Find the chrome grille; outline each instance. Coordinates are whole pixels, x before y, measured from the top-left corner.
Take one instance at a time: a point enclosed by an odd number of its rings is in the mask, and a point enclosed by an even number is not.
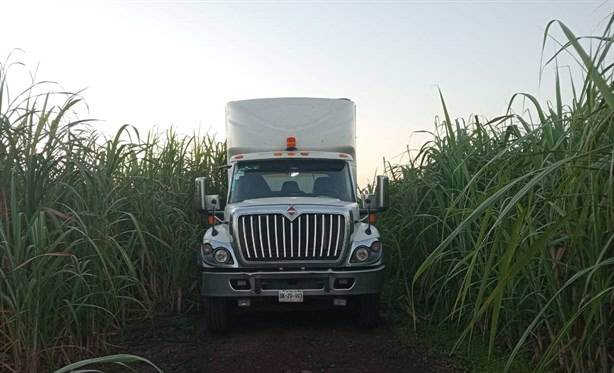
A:
[[[301,261],[310,260],[335,261],[340,257],[345,239],[345,216],[341,214],[305,213],[300,215],[291,221],[282,214],[265,214],[243,215],[239,217],[236,229],[236,239],[245,261]]]

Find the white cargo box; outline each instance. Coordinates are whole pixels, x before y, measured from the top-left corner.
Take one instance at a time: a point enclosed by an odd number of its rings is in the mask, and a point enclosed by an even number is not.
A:
[[[229,102],[226,107],[226,126],[228,159],[235,155],[250,153],[286,150],[286,139],[291,136],[296,138],[296,147],[298,151],[319,151],[347,153],[355,160],[356,119],[354,102],[346,99],[302,98],[269,98],[238,101]]]

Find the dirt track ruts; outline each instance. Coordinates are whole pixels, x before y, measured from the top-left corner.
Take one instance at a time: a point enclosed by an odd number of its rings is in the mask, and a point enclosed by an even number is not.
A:
[[[203,333],[199,325],[199,315],[162,318],[150,323],[127,329],[116,353],[127,353],[139,355],[150,359],[166,372],[314,372],[461,372],[458,362],[446,355],[430,351],[416,343],[408,343],[396,333],[390,321],[383,319],[380,327],[369,330],[357,329],[347,312],[339,310],[324,310],[309,312],[244,312],[234,315],[232,329],[223,335]],[[137,371],[148,371],[139,366]]]

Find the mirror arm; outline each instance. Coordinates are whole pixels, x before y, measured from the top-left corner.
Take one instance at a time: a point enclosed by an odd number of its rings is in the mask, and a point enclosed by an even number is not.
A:
[[[216,223],[216,210],[215,206],[216,204],[214,202],[213,206],[213,210],[212,214],[213,218],[212,231],[212,236],[217,236],[218,233],[215,227]]]
[[[382,208],[376,207],[378,208],[369,209],[363,208],[359,208],[359,214],[362,215],[367,215],[371,213],[378,213],[386,211],[387,208]]]
[[[366,199],[365,201],[367,205],[367,214],[368,226],[365,232],[367,235],[371,235],[372,233],[371,227],[370,210],[370,199]]]

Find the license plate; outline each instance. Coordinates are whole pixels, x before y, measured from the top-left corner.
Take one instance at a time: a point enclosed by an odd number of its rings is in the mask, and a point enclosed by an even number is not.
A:
[[[301,290],[280,290],[278,296],[279,302],[303,302],[303,291]]]

